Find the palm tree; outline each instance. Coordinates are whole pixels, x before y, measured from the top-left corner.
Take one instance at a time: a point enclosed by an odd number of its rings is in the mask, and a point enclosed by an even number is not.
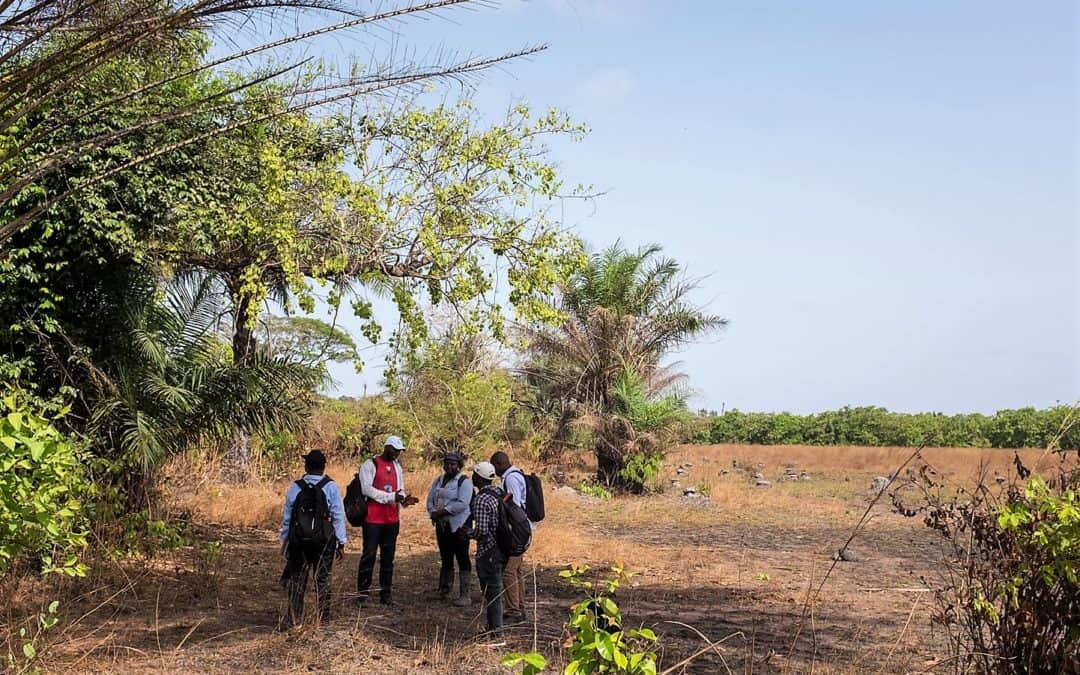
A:
[[[583,424],[591,430],[598,463],[598,479],[610,485],[629,487],[624,472],[628,458],[645,452],[640,434],[649,433],[649,445],[662,446],[658,434],[678,420],[679,414],[657,414],[686,399],[676,387],[686,376],[661,363],[671,352],[695,338],[726,325],[727,320],[707,313],[690,302],[689,295],[697,283],[684,277],[682,268],[675,260],[660,256],[660,245],[645,246],[632,253],[618,242],[590,258],[587,264],[561,287],[557,306],[566,317],[558,327],[528,327],[523,330],[529,346],[523,374],[556,417],[554,434],[556,443],[565,443],[574,424]]]
[[[137,497],[163,461],[198,442],[227,442],[238,430],[248,434],[269,430],[298,430],[305,421],[313,392],[324,382],[325,370],[292,358],[257,349],[243,364],[234,360],[229,343],[218,331],[225,314],[224,293],[212,277],[187,278],[170,285],[164,303],[153,297],[153,293],[133,293],[135,299],[123,315],[129,337],[125,348],[94,373],[99,390],[90,418],[90,434],[111,455],[135,473],[130,484]]]

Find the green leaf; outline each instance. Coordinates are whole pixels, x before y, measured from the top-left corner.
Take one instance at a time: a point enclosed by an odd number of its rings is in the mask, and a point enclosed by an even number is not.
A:
[[[36,650],[33,645],[29,642],[24,642],[22,646],[22,650],[24,655],[26,659],[31,660],[35,658],[36,654]]]
[[[615,652],[615,648],[610,635],[602,632],[596,636],[595,645],[596,643],[596,651],[599,653],[601,657],[608,661],[612,660]]]
[[[542,670],[547,667],[548,662],[546,658],[541,654],[535,652],[531,652],[524,655],[524,658],[527,663],[538,670]]]
[[[607,597],[602,597],[598,599],[601,607],[606,615],[613,618],[619,618],[619,609],[614,601]]]
[[[614,653],[614,661],[616,665],[619,669],[625,670],[628,665],[628,660],[621,650],[616,650]]]

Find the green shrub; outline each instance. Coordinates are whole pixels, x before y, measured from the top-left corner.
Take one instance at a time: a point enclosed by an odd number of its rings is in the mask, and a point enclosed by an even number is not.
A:
[[[663,453],[655,452],[631,455],[626,459],[625,464],[618,474],[623,484],[627,486],[633,492],[638,493],[657,490],[664,457]]]
[[[621,612],[613,597],[619,586],[633,576],[618,564],[611,568],[613,577],[601,583],[588,582],[584,577],[589,568],[585,565],[560,572],[560,576],[573,586],[585,591],[586,597],[573,606],[567,626],[571,639],[569,650],[571,659],[564,670],[564,675],[590,675],[594,673],[617,673],[627,675],[655,675],[657,671],[657,635],[649,628],[625,629]]]
[[[93,487],[85,478],[77,443],[56,428],[53,421],[67,413],[66,408],[49,413],[45,406],[29,404],[18,392],[10,391],[0,402],[0,538],[0,579],[22,560],[40,560],[40,570],[45,573],[57,572],[71,576],[83,576],[86,567],[78,562],[77,552],[87,544],[82,499],[94,493]]]
[[[659,640],[655,632],[648,628],[625,629],[621,612],[614,598],[616,590],[634,575],[618,564],[611,568],[612,577],[599,583],[586,580],[589,565],[573,566],[558,575],[575,588],[583,592],[585,597],[573,605],[566,626],[570,636],[568,646],[570,659],[563,671],[564,675],[591,675],[595,673],[608,673],[614,675],[656,675],[658,663],[657,649]],[[537,675],[548,665],[547,658],[535,652],[509,654],[500,661],[503,666],[521,669],[521,675]]]
[[[579,493],[592,497],[604,500],[608,500],[613,497],[613,493],[605,486],[592,482],[583,481],[579,486]]]
[[[898,494],[893,500],[907,516],[922,515],[925,523],[945,537],[943,584],[936,592],[937,610],[933,619],[944,628],[956,672],[1033,673],[1061,673],[1080,662],[1080,503],[1080,471],[1063,463],[1049,480],[1030,474],[1017,457],[1015,462],[1019,480],[1004,488],[981,486],[970,492],[933,484],[925,485],[928,504],[914,509],[904,507]]]
[[[706,414],[707,431],[698,431],[695,438],[701,442],[773,445],[784,444],[886,446],[914,447],[922,444],[943,447],[1041,448],[1052,444],[1072,408],[1066,406],[1059,406],[1041,410],[1030,408],[998,411],[995,415],[968,414],[946,415],[938,413],[895,413],[879,407],[850,407],[802,416],[789,413],[749,413],[733,410],[720,414]],[[1080,430],[1074,427],[1055,445],[1072,449],[1080,448]]]

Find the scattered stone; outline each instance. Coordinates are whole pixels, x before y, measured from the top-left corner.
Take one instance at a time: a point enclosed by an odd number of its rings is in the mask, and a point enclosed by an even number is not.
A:
[[[803,481],[811,481],[812,479],[811,475],[804,471],[800,473],[799,479]]]
[[[883,476],[878,476],[872,479],[871,490],[876,493],[881,493],[887,488],[890,482],[890,478]]]
[[[730,472],[726,469],[721,469],[720,474],[721,476],[726,475]]]
[[[762,478],[755,480],[755,486],[761,488],[767,488],[771,486],[771,482]]]
[[[688,469],[693,467],[694,466],[692,463],[686,462],[681,465],[683,468],[687,468]]]
[[[852,550],[848,547],[844,547],[833,554],[832,560],[848,562],[859,562],[859,556]]]
[[[753,474],[751,478],[756,481],[760,480],[764,480],[764,476],[762,473],[758,472]]]
[[[679,467],[677,470],[677,474],[680,475],[686,475],[688,472],[683,467]]]
[[[697,496],[699,491],[694,487],[688,487],[683,489],[683,496]]]

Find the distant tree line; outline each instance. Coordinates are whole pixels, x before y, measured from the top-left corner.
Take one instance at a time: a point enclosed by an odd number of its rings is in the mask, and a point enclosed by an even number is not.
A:
[[[756,413],[731,410],[721,414],[706,412],[698,433],[698,442],[774,445],[785,444],[879,446],[913,447],[923,444],[940,447],[1041,448],[1051,446],[1073,449],[1080,447],[1080,430],[1074,426],[1062,434],[1070,415],[1076,416],[1076,410],[1069,406],[1056,406],[1045,409],[1027,408],[1001,410],[992,415],[977,414],[905,413],[892,412],[882,407],[844,407],[838,410],[806,415],[787,413]]]

